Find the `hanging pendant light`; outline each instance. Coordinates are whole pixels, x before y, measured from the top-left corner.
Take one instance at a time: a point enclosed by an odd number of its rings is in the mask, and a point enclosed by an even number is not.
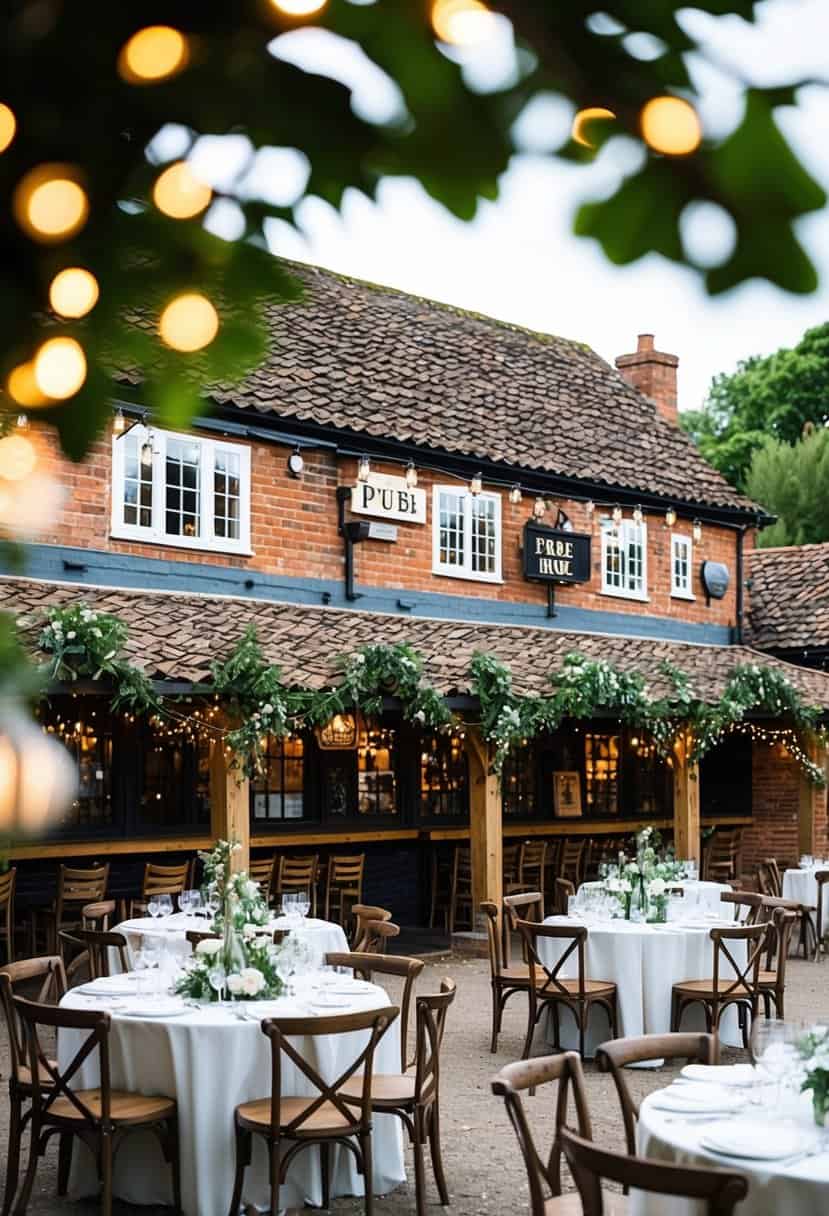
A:
[[[666,526],[670,528],[675,526],[677,519],[677,515],[675,510],[673,507],[669,507],[666,512],[665,519]]]
[[[482,492],[483,487],[482,480],[482,475],[479,471],[471,478],[469,490],[472,496],[475,497],[479,496]]]
[[[544,498],[539,496],[536,499],[533,505],[533,515],[536,520],[541,520],[544,516],[546,512],[546,502]]]
[[[361,455],[359,459],[357,474],[357,480],[363,483],[368,481],[370,473],[370,462],[367,455]]]
[[[692,535],[694,543],[700,543],[702,539],[702,524],[700,519],[694,519],[692,527]]]
[[[520,485],[516,483],[511,489],[509,493],[509,501],[513,506],[520,505],[522,499],[522,493]]]
[[[406,468],[405,479],[407,488],[414,489],[418,486],[418,473],[414,461],[409,461]]]

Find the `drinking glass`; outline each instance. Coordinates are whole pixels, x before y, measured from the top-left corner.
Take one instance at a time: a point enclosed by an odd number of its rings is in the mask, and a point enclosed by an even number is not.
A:
[[[147,907],[147,911],[152,918],[154,919],[161,915],[159,904],[157,897],[152,897],[148,900]]]
[[[805,854],[800,857],[800,868],[809,869],[814,865],[814,859],[812,855]]]
[[[144,950],[139,948],[134,954],[132,962],[133,969],[137,976],[137,982],[136,986],[138,994],[144,994],[147,990],[147,975],[148,961],[147,956]]]
[[[173,913],[174,909],[172,897],[169,893],[158,895],[158,906],[160,910],[160,916],[165,917],[170,915]]]
[[[756,1018],[753,1025],[750,1039],[752,1061],[756,1070],[775,1085],[775,1095],[774,1110],[779,1111],[781,1104],[781,1091],[784,1080],[794,1073],[799,1058],[796,1045],[801,1033],[801,1027],[797,1023],[776,1019],[764,1019]]]
[[[179,910],[186,915],[190,913],[192,896],[193,892],[190,890],[182,890],[178,895],[178,902]]]
[[[567,917],[573,917],[577,914],[578,896],[568,896],[567,905]]]
[[[308,892],[299,892],[297,896],[296,904],[299,917],[304,918],[306,917],[310,909],[311,904]]]
[[[208,978],[211,986],[218,996],[218,1003],[223,1004],[227,976],[223,964],[219,961],[211,970],[208,975]]]
[[[197,916],[202,909],[202,899],[200,891],[197,889],[190,890],[190,911],[192,915]]]

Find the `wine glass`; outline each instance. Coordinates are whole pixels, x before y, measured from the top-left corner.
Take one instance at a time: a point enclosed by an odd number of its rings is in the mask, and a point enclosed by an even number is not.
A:
[[[751,1031],[751,1055],[754,1066],[761,1076],[766,1076],[775,1087],[775,1100],[774,1109],[779,1111],[781,1102],[781,1089],[785,1078],[794,1072],[798,1061],[797,1043],[800,1033],[798,1024],[778,1019],[764,1019],[756,1018]]]
[[[159,904],[158,897],[152,896],[147,903],[147,911],[154,920],[161,915],[161,912]]]
[[[304,919],[307,915],[310,909],[311,904],[309,895],[307,891],[304,891],[297,894],[296,906],[299,917]]]
[[[192,905],[192,899],[193,891],[185,889],[178,893],[178,903],[179,909],[184,915],[189,915]]]
[[[208,979],[211,986],[217,994],[217,1000],[219,1004],[224,1004],[224,994],[227,978],[225,968],[221,962],[217,962],[208,974]]]
[[[160,912],[160,916],[166,917],[172,914],[174,910],[172,897],[168,892],[157,896],[158,905]]]

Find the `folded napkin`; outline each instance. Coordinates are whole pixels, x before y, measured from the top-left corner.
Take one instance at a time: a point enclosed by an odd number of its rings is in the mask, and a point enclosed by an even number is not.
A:
[[[653,1109],[678,1113],[695,1114],[729,1113],[741,1108],[743,1100],[735,1089],[711,1083],[681,1082],[675,1083],[651,1096],[650,1104]]]
[[[689,1064],[682,1068],[680,1076],[689,1081],[712,1083],[729,1087],[740,1087],[753,1086],[758,1079],[752,1065],[746,1063],[733,1065],[713,1065]]]

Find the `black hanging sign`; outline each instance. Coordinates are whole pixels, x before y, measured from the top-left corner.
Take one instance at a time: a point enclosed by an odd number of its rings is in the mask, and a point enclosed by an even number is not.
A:
[[[524,576],[529,580],[557,583],[577,583],[589,581],[591,576],[591,535],[546,527],[540,524],[530,521],[525,524],[523,544],[524,566]]]

